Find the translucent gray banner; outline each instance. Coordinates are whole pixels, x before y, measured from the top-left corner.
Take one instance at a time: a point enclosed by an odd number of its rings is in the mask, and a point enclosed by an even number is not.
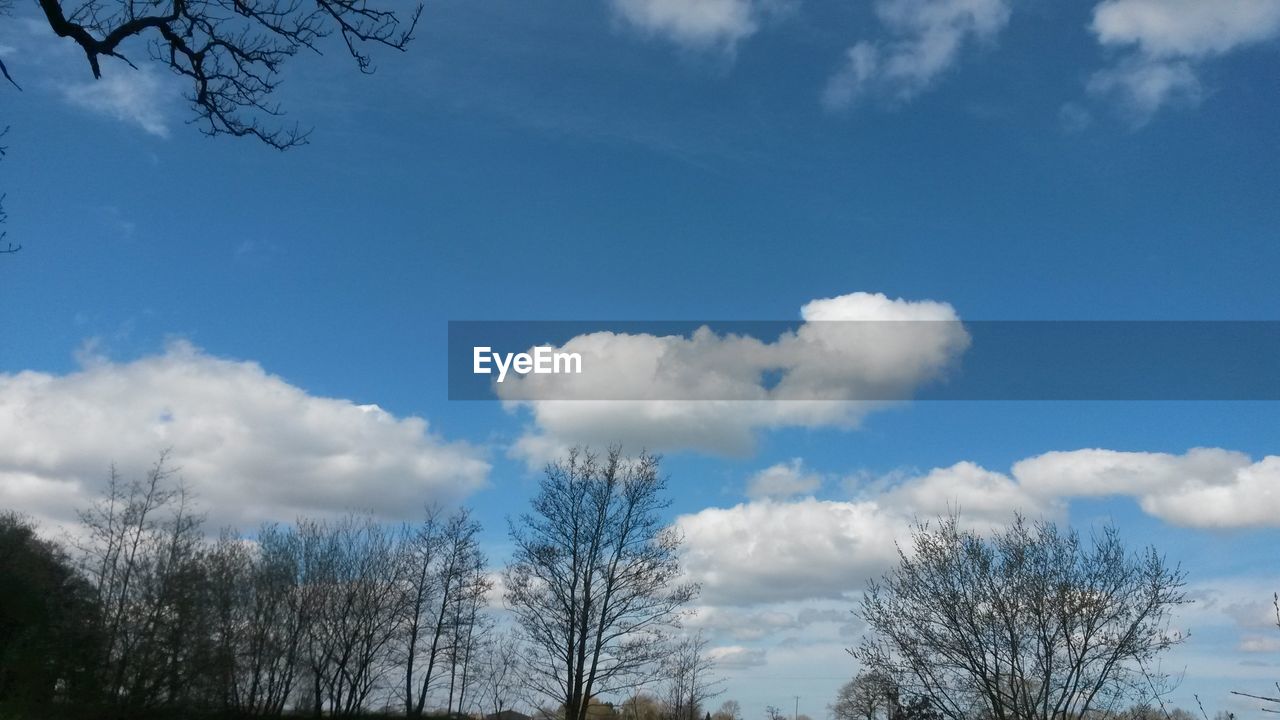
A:
[[[691,401],[882,402],[920,400],[1280,400],[1280,321],[473,321],[453,321],[448,328],[449,399],[524,402],[568,400],[635,401]]]

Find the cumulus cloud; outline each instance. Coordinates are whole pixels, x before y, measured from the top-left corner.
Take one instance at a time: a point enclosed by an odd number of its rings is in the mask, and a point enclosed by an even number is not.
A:
[[[865,97],[878,96],[898,102],[908,101],[928,89],[948,70],[957,63],[965,47],[975,42],[992,42],[1009,21],[1010,5],[1009,0],[879,0],[875,7],[877,16],[885,30],[886,38],[859,42],[847,49],[844,62],[828,82],[822,98],[825,106],[833,110],[847,109]]]
[[[683,46],[694,48],[716,48],[731,49],[739,42],[757,32],[761,10],[757,0],[613,0],[612,5],[616,15],[624,23],[644,33],[662,37]]]
[[[1101,46],[1119,50],[1123,54],[1115,64],[1094,74],[1087,86],[1092,94],[1116,98],[1136,125],[1144,124],[1162,108],[1175,105],[1194,105],[1200,102],[1204,93],[1196,67],[1207,59],[1226,54],[1243,47],[1273,40],[1280,35],[1280,5],[1270,0],[1216,0],[1212,2],[1197,0],[1105,0],[1094,7],[1091,29]]]
[[[1065,508],[1056,496],[1034,494],[1016,480],[1006,475],[985,469],[971,462],[960,462],[950,467],[935,469],[921,477],[901,484],[883,495],[879,502],[886,507],[906,509],[914,514],[927,517],[961,512],[968,520],[995,523],[1005,520],[1015,510],[1033,512],[1046,517],[1059,517]]]
[[[787,463],[779,463],[755,473],[747,482],[747,496],[753,499],[769,498],[783,498],[812,493],[822,486],[822,478],[818,474],[806,472],[801,458],[796,458]]]
[[[896,543],[908,537],[915,520],[956,512],[966,525],[985,532],[1004,525],[1015,512],[1059,521],[1073,498],[1118,496],[1133,497],[1144,512],[1177,526],[1197,528],[1280,527],[1280,457],[1271,456],[1255,461],[1242,453],[1204,447],[1179,455],[1094,449],[1047,453],[1017,462],[1008,473],[989,470],[968,461],[910,477],[892,476],[890,481],[868,480],[851,500],[821,500],[810,497],[793,501],[757,499],[728,508],[712,508],[680,516],[675,522],[686,538],[684,561],[689,576],[702,584],[708,604],[729,606],[841,597],[861,590],[868,579],[879,576],[897,561]],[[1248,607],[1249,616],[1266,621],[1266,606]],[[1245,612],[1239,608],[1227,608],[1229,615]]]
[[[802,324],[772,341],[699,329],[689,337],[602,332],[576,336],[558,349],[582,355],[582,375],[524,375],[494,386],[513,411],[524,409],[530,412],[534,427],[515,443],[513,454],[536,466],[575,444],[624,443],[653,450],[692,450],[738,456],[750,452],[759,430],[786,427],[856,427],[867,414],[942,376],[971,341],[950,304],[931,301],[911,301],[862,292],[809,302],[801,310]]]
[[[706,602],[718,605],[745,605],[811,598],[835,598],[860,589],[867,578],[878,575],[897,558],[894,541],[908,530],[905,516],[883,511],[876,503],[827,501],[807,498],[792,502],[754,501],[727,508],[711,508],[677,518],[676,525],[685,538],[683,562],[686,573],[701,584]]]
[[[1020,488],[1014,479],[966,462],[887,484],[873,480],[852,500],[820,500],[811,497],[789,502],[770,499],[754,500],[728,508],[711,508],[678,517],[676,524],[685,537],[684,565],[691,578],[701,583],[705,596],[711,604],[742,605],[820,598],[838,598],[862,590],[867,580],[881,575],[899,559],[896,543],[908,536],[915,521],[957,511],[968,526],[985,531],[1005,524],[1017,510],[1037,517],[1058,518],[1065,507],[1056,499],[1039,497]]]
[[[74,520],[74,510],[95,500],[111,462],[126,476],[143,472],[168,447],[183,479],[211,514],[210,523],[244,526],[266,520],[290,521],[300,513],[319,514],[365,509],[390,519],[415,515],[428,501],[455,501],[485,484],[489,466],[477,448],[440,438],[421,417],[396,417],[374,405],[360,405],[348,400],[314,396],[252,363],[213,357],[186,343],[174,343],[162,354],[122,363],[90,358],[81,369],[62,375],[28,371],[0,376],[0,494],[0,506],[17,509],[54,524]]]
[[[1020,484],[1030,492],[1038,494],[1058,493],[1065,497],[1124,495],[1133,496],[1145,512],[1175,525],[1200,528],[1273,527],[1280,525],[1280,457],[1268,456],[1254,463],[1246,454],[1214,448],[1198,448],[1181,455],[1096,449],[1049,453],[1019,462],[1012,470]]]

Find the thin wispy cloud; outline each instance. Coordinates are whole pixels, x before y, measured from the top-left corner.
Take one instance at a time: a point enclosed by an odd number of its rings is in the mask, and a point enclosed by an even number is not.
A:
[[[61,84],[60,91],[63,99],[73,106],[135,126],[156,137],[168,138],[170,119],[166,110],[168,98],[173,96],[172,88],[167,87],[158,73],[149,67],[144,66],[136,70],[124,67],[109,68],[101,79]]]
[[[847,49],[843,62],[827,83],[821,100],[828,110],[846,110],[862,101],[879,99],[895,103],[907,102],[934,86],[946,73],[959,63],[966,49],[972,45],[992,42],[1009,22],[1011,7],[1008,0],[879,0],[874,8],[883,30],[881,37],[860,41]]]
[[[682,46],[697,49],[717,48],[731,51],[741,41],[753,35],[759,28],[761,10],[759,0],[612,0],[613,11],[623,24],[643,34],[660,37]]]
[[[7,59],[11,71],[19,76],[25,87],[38,91],[51,93],[74,108],[132,126],[154,137],[168,138],[176,116],[175,107],[182,94],[175,79],[157,67],[139,62],[137,69],[115,58],[102,58],[102,78],[93,78],[82,53],[71,43],[52,34],[46,21],[33,16],[11,18],[0,30],[0,54]],[[145,48],[138,48],[141,54],[145,56]]]

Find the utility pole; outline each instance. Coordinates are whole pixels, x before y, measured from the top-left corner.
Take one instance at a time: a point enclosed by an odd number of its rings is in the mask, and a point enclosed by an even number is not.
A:
[[[798,720],[798,703],[801,696],[792,696],[795,700],[795,712],[794,710],[793,720]]]

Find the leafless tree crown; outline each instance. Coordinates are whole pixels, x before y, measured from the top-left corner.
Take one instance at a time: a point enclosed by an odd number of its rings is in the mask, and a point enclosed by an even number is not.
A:
[[[962,528],[955,516],[916,529],[909,549],[901,549],[898,568],[867,588],[860,611],[872,632],[854,653],[866,668],[892,679],[903,695],[902,704],[921,699],[949,719],[984,717],[994,720],[1052,720],[1088,717],[1091,710],[1118,711],[1130,704],[1146,702],[1161,691],[1162,678],[1154,672],[1159,655],[1183,638],[1167,628],[1172,609],[1185,602],[1183,571],[1170,565],[1153,549],[1128,553],[1114,528],[1105,529],[1087,545],[1075,531],[1061,531],[1053,523],[1018,520],[990,537]]]
[[[587,451],[573,451],[566,461],[549,465],[531,512],[510,524],[515,556],[505,572],[506,601],[527,637],[530,685],[562,703],[567,720],[586,720],[593,697],[635,688],[650,679],[659,668],[670,629],[677,624],[683,607],[697,595],[696,585],[679,583],[678,549],[682,538],[659,515],[667,505],[658,458],[647,454],[629,460],[616,447],[601,458]]]

